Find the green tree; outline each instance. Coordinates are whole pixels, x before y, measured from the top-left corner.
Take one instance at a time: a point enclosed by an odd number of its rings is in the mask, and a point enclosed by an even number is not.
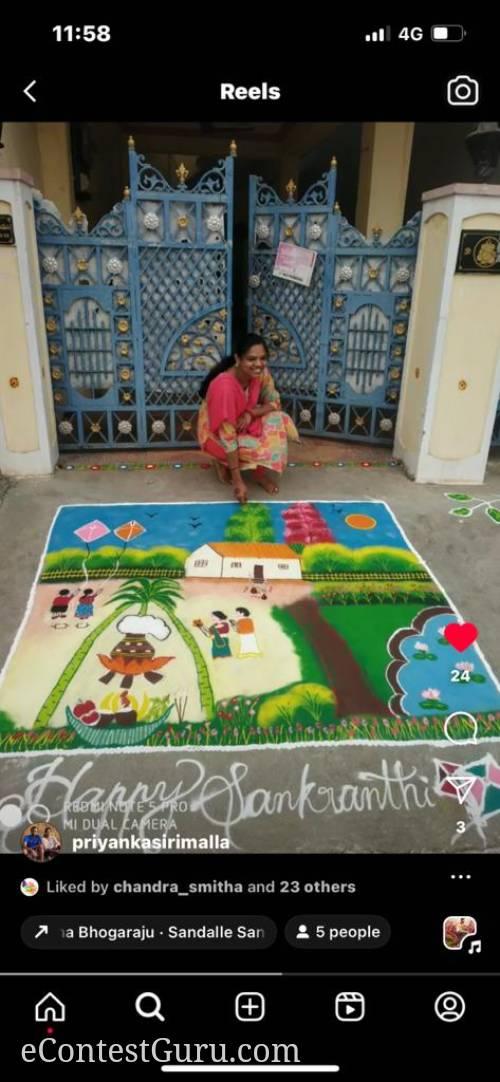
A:
[[[0,710],[0,732],[6,733],[15,731],[16,725],[14,721],[10,715],[6,712]]]
[[[133,606],[139,606],[139,615],[147,615],[150,604],[154,604],[166,613],[192,655],[198,678],[201,704],[207,720],[211,720],[215,711],[214,698],[207,666],[202,653],[194,637],[177,616],[175,610],[177,602],[182,596],[181,588],[177,582],[144,579],[125,582],[107,603],[119,605],[87,635],[67,665],[43,704],[35,721],[34,728],[44,728],[48,726],[53,715],[71,682],[100,635],[118,618]]]
[[[270,511],[264,504],[256,503],[249,503],[241,506],[229,519],[226,525],[224,536],[225,541],[240,542],[274,542],[276,539]]]

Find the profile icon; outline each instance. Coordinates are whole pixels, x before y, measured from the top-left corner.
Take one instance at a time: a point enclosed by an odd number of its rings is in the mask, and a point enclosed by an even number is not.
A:
[[[310,935],[307,928],[307,924],[300,924],[297,932],[296,939],[301,940],[306,940],[310,939]]]
[[[23,895],[27,897],[32,897],[36,895],[39,890],[39,885],[38,881],[32,878],[24,878],[20,885],[20,890]]]
[[[464,1015],[466,1008],[466,1004],[464,999],[459,993],[452,991],[447,991],[438,996],[434,1004],[434,1009],[437,1016],[441,1021],[451,1023],[459,1021]]]
[[[21,839],[21,846],[23,854],[29,859],[38,863],[50,862],[62,849],[62,842],[60,833],[52,823],[46,822],[29,823],[23,832]]]

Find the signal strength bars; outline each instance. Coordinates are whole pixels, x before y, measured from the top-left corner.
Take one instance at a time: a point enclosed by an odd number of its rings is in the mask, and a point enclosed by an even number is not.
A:
[[[391,39],[391,29],[389,25],[384,28],[380,28],[370,33],[365,34],[365,41],[368,42],[378,43],[379,42],[389,42]]]

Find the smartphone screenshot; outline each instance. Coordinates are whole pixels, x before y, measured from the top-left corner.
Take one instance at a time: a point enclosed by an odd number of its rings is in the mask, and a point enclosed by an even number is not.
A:
[[[130,9],[119,17],[10,11],[4,23],[0,140],[0,865],[4,918],[1,972],[3,1055],[11,1077],[236,1077],[434,1078],[458,1072],[494,1074],[500,955],[497,892],[500,844],[500,130],[497,81],[491,57],[498,19],[441,23],[401,10],[399,20],[359,13],[282,12],[279,28],[265,12],[211,12]]]

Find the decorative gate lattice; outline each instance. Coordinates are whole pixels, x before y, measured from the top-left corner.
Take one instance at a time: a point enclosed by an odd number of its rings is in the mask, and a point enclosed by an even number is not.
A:
[[[54,399],[61,449],[195,445],[199,383],[205,372],[231,348],[233,193],[234,155],[219,162],[188,189],[188,172],[182,164],[177,171],[178,186],[174,189],[160,173],[134,152],[133,141],[129,141],[130,187],[125,188],[124,197],[89,233],[85,216],[78,209],[67,228],[53,205],[42,199],[35,205],[44,305]]]
[[[409,316],[420,219],[418,213],[384,245],[377,229],[370,242],[346,221],[335,201],[336,165],[334,158],[329,172],[309,188],[301,200],[295,200],[296,184],[288,183],[288,201],[282,201],[274,190],[259,178],[250,177],[249,327],[263,335],[269,347],[270,362],[285,406],[302,433],[383,443],[391,443],[397,410]],[[296,244],[317,252],[311,285],[307,287],[272,276],[278,243]]]

